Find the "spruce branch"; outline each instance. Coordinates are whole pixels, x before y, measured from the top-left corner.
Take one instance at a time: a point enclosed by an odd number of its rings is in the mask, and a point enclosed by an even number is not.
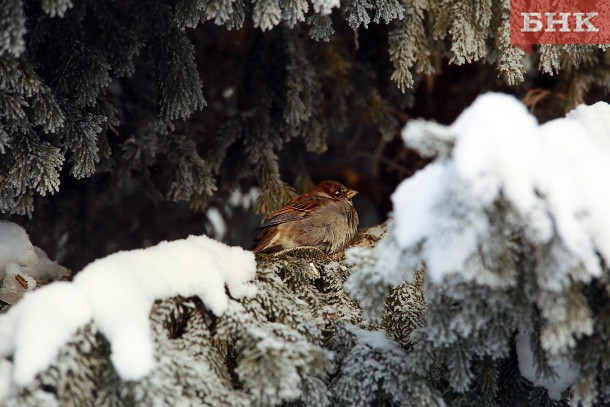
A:
[[[253,16],[252,16],[255,26],[260,28],[264,31],[272,29],[275,26],[281,21],[282,11],[278,0],[256,0],[254,4]]]
[[[25,50],[25,43],[24,39],[25,31],[25,15],[22,2],[21,0],[3,0],[0,4],[0,57],[7,53],[15,57],[20,56]]]
[[[329,17],[331,16],[314,13],[306,20],[310,26],[309,37],[317,41],[323,40],[321,41],[329,42],[331,37],[334,32],[332,25],[332,19]]]

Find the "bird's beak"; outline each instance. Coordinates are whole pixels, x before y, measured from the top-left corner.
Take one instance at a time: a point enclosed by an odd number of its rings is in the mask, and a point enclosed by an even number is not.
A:
[[[352,199],[354,196],[358,194],[358,191],[352,190],[350,189],[346,194],[346,195],[348,199]]]

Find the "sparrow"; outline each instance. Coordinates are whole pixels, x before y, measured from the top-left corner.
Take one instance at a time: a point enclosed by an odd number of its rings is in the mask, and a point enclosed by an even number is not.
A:
[[[335,181],[323,181],[317,185],[309,192],[295,198],[282,208],[268,216],[259,228],[258,243],[253,253],[271,253],[298,247],[314,247],[331,254],[343,249],[355,235],[359,221],[357,212],[353,206],[351,199],[358,193]]]

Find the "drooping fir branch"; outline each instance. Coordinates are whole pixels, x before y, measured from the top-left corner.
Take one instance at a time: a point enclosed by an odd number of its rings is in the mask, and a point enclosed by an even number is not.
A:
[[[81,1],[76,3],[64,2],[43,2],[42,10],[28,9],[30,27],[27,33],[15,29],[10,23],[26,24],[15,13],[23,8],[22,2],[11,2],[2,20],[7,26],[3,33],[28,46],[11,45],[11,52],[0,56],[1,81],[0,86],[3,168],[4,175],[0,177],[2,212],[31,214],[34,195],[58,191],[61,165],[66,160],[71,174],[77,178],[89,177],[98,171],[103,160],[106,164],[112,151],[106,133],[110,132],[114,136],[123,116],[108,100],[108,86],[112,80],[135,73],[134,60],[142,46],[146,44],[154,78],[153,86],[159,108],[151,113],[150,122],[165,120],[165,126],[154,125],[158,131],[165,131],[173,120],[186,117],[205,104],[201,91],[201,82],[193,60],[193,45],[175,25],[173,10],[156,1],[139,10],[139,19],[130,19],[124,11],[137,11],[133,4],[125,4],[120,7],[114,4]],[[44,175],[37,175],[37,170],[17,183],[12,177],[30,169],[25,159],[38,161]],[[179,186],[194,193],[210,192],[209,177],[194,179],[196,186]],[[59,158],[48,159],[45,150],[59,153]],[[180,194],[170,193],[171,198],[185,198]],[[148,28],[151,24],[160,29],[151,32]],[[92,27],[96,27],[94,36],[88,32]],[[18,141],[26,133],[28,141]]]

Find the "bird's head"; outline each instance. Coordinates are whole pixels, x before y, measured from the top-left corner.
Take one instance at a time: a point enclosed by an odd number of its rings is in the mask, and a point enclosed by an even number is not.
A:
[[[354,190],[348,188],[336,181],[323,181],[315,186],[312,192],[317,195],[324,196],[334,199],[344,199],[351,200],[358,192]]]

